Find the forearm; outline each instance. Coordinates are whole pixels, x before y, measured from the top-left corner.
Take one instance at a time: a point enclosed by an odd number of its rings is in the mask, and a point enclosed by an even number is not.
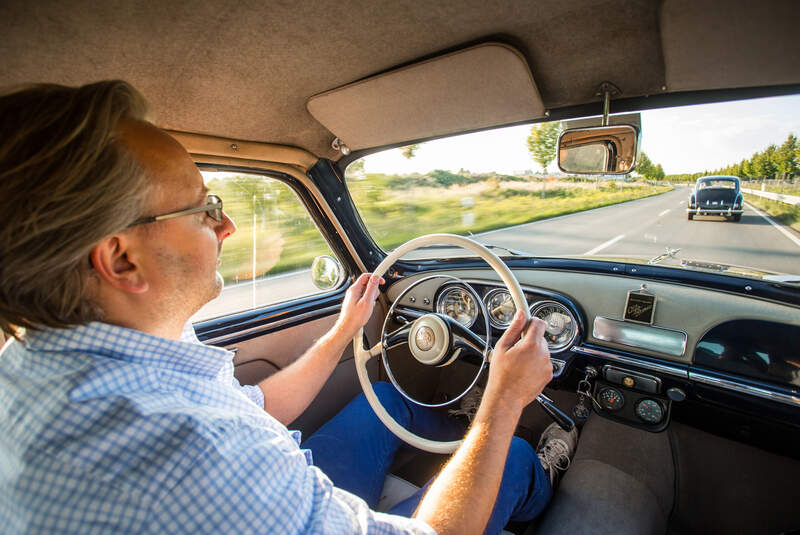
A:
[[[475,419],[463,443],[433,483],[420,504],[415,516],[424,520],[441,535],[456,534],[483,533],[492,512],[500,485],[511,440],[521,413],[522,408],[487,390]]]
[[[318,393],[336,366],[345,348],[352,339],[337,324],[317,341],[295,362],[257,384],[264,394],[265,410],[286,426],[295,420],[308,406]]]

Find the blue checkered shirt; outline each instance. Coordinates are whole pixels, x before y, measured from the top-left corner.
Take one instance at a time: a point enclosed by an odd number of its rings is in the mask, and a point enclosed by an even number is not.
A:
[[[0,532],[5,533],[89,534],[100,533],[203,533],[350,534],[435,533],[425,522],[371,511],[362,499],[335,487],[299,446],[299,432],[291,432],[262,409],[265,401],[259,387],[241,386],[233,375],[232,352],[200,344],[189,325],[180,341],[165,339],[101,322],[70,329],[29,332],[23,344],[13,339],[0,352]]]

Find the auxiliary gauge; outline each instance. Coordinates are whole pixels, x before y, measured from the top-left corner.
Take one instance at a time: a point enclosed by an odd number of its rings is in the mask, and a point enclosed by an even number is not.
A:
[[[614,388],[608,387],[600,391],[598,396],[598,400],[603,409],[613,412],[621,409],[625,403],[625,399],[622,392]]]
[[[660,403],[651,399],[642,399],[636,404],[635,411],[636,415],[644,422],[653,425],[660,423],[664,416],[664,412]]]

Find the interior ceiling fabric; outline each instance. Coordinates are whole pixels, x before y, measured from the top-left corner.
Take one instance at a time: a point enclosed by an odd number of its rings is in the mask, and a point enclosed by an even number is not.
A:
[[[486,43],[394,70],[312,97],[307,104],[310,113],[351,149],[360,149],[391,144],[412,139],[422,131],[431,136],[436,136],[545,117],[545,108],[524,57],[510,46],[498,43]]]
[[[798,39],[778,42],[769,28],[774,6],[782,21],[799,20],[800,2],[777,0],[755,3],[702,1],[708,11],[693,25],[675,15],[681,9],[692,11],[693,1],[683,0],[625,0],[462,0],[458,2],[431,2],[424,0],[325,0],[290,2],[199,0],[142,1],[138,0],[73,0],[68,2],[4,0],[0,6],[0,87],[43,81],[74,85],[117,77],[134,83],[152,103],[157,124],[170,129],[238,139],[299,146],[321,157],[338,158],[331,146],[333,135],[306,111],[309,97],[432,55],[484,41],[504,41],[520,51],[528,62],[546,109],[600,101],[594,92],[602,81],[612,81],[628,98],[690,87],[705,88],[710,84],[765,85],[760,73],[749,77],[751,52],[740,70],[730,54],[717,63],[692,50],[689,43],[722,51],[739,36],[732,32],[744,26],[750,31],[748,46],[759,51],[774,44],[788,57],[797,58]],[[796,61],[786,65],[782,81],[800,82]],[[738,22],[751,16],[751,12],[762,13],[758,27]],[[778,59],[760,56],[758,66]],[[661,10],[672,24],[660,25]],[[667,72],[677,88],[670,88]]]

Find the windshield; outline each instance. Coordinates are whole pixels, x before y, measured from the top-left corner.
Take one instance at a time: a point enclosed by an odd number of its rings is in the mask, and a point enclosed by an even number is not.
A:
[[[734,180],[726,179],[700,179],[697,183],[697,188],[700,189],[718,188],[725,189],[736,189],[736,183]]]
[[[501,255],[521,253],[539,256],[572,256],[640,262],[651,261],[680,268],[722,272],[749,277],[800,273],[800,158],[796,134],[800,131],[800,95],[645,111],[641,113],[642,153],[634,173],[620,176],[566,175],[556,165],[557,139],[564,124],[551,122],[505,128],[451,137],[371,154],[349,164],[345,174],[353,199],[372,237],[387,251],[414,237],[430,233],[446,232],[472,236],[482,243],[508,249],[494,251]],[[742,196],[703,197],[699,207],[691,200],[698,177],[715,176],[712,180],[699,182],[698,187],[736,189],[736,182],[722,177],[739,177]],[[449,257],[458,253],[437,247],[411,253],[414,258]]]

